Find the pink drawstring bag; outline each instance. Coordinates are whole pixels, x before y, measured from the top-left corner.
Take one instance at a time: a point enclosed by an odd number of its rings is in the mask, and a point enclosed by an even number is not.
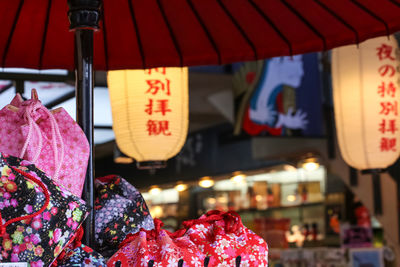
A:
[[[25,159],[32,162],[39,168],[48,174],[55,181],[66,188],[75,195],[79,197],[81,196],[85,178],[89,154],[89,144],[82,130],[64,109],[60,108],[50,111],[38,101],[36,90],[32,89],[32,99],[25,101],[18,95],[13,99],[11,103],[0,110],[0,151],[15,156]]]

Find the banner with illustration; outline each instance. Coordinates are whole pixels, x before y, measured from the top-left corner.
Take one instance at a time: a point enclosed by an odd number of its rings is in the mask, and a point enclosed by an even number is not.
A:
[[[235,72],[233,82],[235,99],[236,119],[234,131],[236,135],[243,133],[253,136],[298,136],[319,137],[323,135],[322,92],[318,58],[318,53],[274,58],[235,65]]]

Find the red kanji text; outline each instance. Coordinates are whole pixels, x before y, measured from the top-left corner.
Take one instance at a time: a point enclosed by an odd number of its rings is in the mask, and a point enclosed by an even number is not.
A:
[[[395,67],[391,65],[387,64],[384,65],[380,67],[379,67],[378,71],[382,78],[383,77],[387,75],[389,77],[393,77],[396,71]]]
[[[171,112],[171,110],[168,106],[169,100],[167,99],[156,100],[156,108],[154,109],[153,99],[149,99],[148,105],[147,103],[145,107],[146,107],[145,112],[150,115],[151,115],[154,113],[160,113],[164,116],[165,116],[167,112]]]
[[[384,44],[381,45],[381,46],[377,48],[377,54],[379,58],[379,60],[388,59],[393,60],[394,62],[395,58],[391,55],[394,47]]]
[[[388,96],[393,97],[395,97],[396,92],[396,88],[392,81],[387,84],[385,82],[381,82],[381,85],[378,86],[378,94],[382,97]]]
[[[392,138],[382,137],[380,143],[380,148],[381,152],[388,152],[392,151],[395,152],[396,150],[396,138]]]
[[[388,133],[396,134],[394,133],[399,130],[398,129],[396,126],[396,119],[392,119],[386,120],[387,119],[382,119],[381,123],[379,123],[379,131],[384,134],[385,133],[390,132]]]
[[[166,69],[165,67],[161,67],[159,68],[155,68],[147,69],[145,70],[145,74],[149,74],[149,75],[153,72],[151,71],[157,72],[164,75],[166,74]]]
[[[146,109],[145,107],[145,112],[150,115],[152,115],[153,111],[153,99],[147,99],[149,100],[148,104],[145,105]]]
[[[165,120],[148,120],[147,123],[147,131],[149,136],[156,136],[160,135],[169,136],[171,135],[171,132],[169,130],[169,121]]]
[[[389,102],[391,101],[387,101],[385,102],[381,102],[381,108],[382,108],[379,114],[388,115],[390,114],[398,116],[398,105],[397,101]]]
[[[146,80],[146,82],[149,86],[149,87],[146,92],[146,93],[150,93],[154,95],[156,95],[159,91],[159,90],[163,91],[166,95],[170,95],[170,81],[169,79],[165,79],[165,83],[164,81],[153,79],[155,80]]]

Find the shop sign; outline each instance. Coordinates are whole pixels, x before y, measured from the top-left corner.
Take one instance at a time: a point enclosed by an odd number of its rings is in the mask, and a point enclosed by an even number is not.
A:
[[[322,92],[319,67],[318,54],[311,54],[281,57],[235,65],[236,71],[234,75],[233,84],[235,96],[236,112],[235,134],[247,134],[253,136],[298,136],[319,137],[323,136],[322,127]]]
[[[341,233],[342,247],[345,248],[353,248],[368,247],[372,247],[372,243],[373,239],[372,229],[369,227],[367,227],[355,225],[349,226],[351,225],[343,225],[341,228]]]

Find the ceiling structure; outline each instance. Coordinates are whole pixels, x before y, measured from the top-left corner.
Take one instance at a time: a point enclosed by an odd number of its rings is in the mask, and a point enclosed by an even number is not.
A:
[[[197,67],[189,70],[189,131],[191,132],[210,127],[219,124],[232,121],[233,115],[232,75],[223,67]],[[5,69],[0,74],[0,79],[7,79],[7,80],[0,80],[0,107],[3,107],[9,103],[16,93],[18,85],[15,80],[25,80],[23,97],[30,98],[30,90],[33,88],[37,89],[39,97],[43,104],[53,109],[59,107],[63,107],[74,119],[76,113],[74,92],[75,92],[73,75],[64,70],[58,70],[42,71],[23,69]],[[98,148],[100,154],[104,155],[113,153],[114,139],[114,134],[112,130],[112,118],[107,85],[106,72],[102,71],[97,71],[95,77],[94,104],[95,143]],[[59,82],[53,82],[50,80],[59,80]],[[14,80],[13,81],[6,78],[8,77]]]

